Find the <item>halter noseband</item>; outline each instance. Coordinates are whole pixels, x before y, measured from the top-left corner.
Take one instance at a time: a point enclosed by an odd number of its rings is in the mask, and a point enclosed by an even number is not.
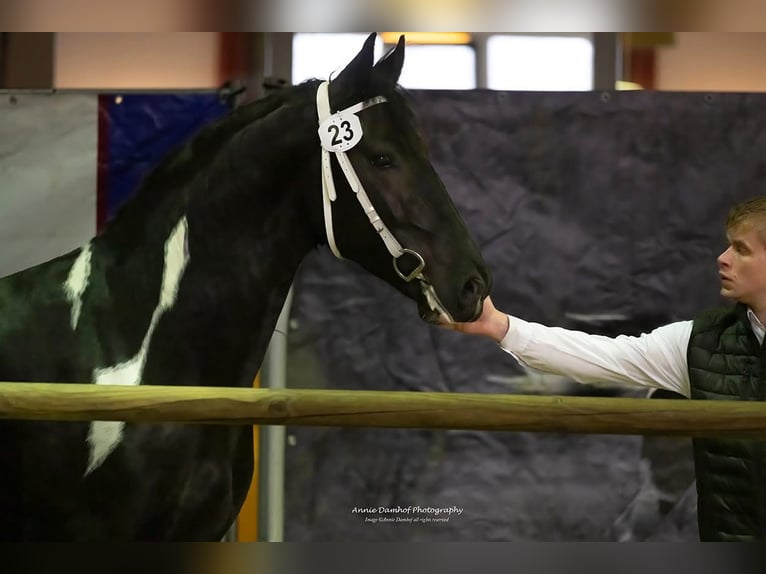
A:
[[[330,152],[334,154],[350,186],[375,230],[381,238],[392,257],[395,271],[406,282],[418,279],[425,281],[423,274],[425,263],[421,255],[414,250],[403,248],[378,215],[363,187],[345,151],[353,147],[362,139],[362,128],[356,113],[374,105],[388,101],[382,96],[374,97],[332,114],[329,101],[329,82],[325,81],[321,83],[317,91],[317,108],[319,120],[319,133],[322,146],[322,166],[323,204],[325,227],[329,246],[336,258],[343,259],[335,241],[332,222],[332,202],[336,200],[337,196],[331,168]],[[418,261],[414,270],[406,274],[402,272],[397,264],[400,258],[405,255],[411,255]]]

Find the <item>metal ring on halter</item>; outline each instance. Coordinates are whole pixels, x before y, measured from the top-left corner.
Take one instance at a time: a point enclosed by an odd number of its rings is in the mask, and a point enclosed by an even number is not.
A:
[[[425,266],[425,262],[421,255],[414,251],[406,248],[402,248],[401,253],[393,259],[393,266],[396,272],[405,282],[409,282],[420,275]],[[413,271],[407,275],[402,273],[397,266],[398,259],[407,253],[413,255],[418,259],[419,263]]]

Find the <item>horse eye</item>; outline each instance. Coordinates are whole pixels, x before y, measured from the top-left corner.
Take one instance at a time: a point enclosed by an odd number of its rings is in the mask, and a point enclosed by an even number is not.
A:
[[[380,168],[384,168],[391,167],[392,163],[389,156],[382,154],[374,156],[371,162],[374,166]]]

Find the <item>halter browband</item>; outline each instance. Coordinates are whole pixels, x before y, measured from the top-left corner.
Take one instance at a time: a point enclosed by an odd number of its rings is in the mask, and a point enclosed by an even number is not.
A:
[[[388,101],[385,97],[379,96],[363,101],[332,114],[329,99],[329,82],[323,81],[318,88],[316,97],[319,123],[320,140],[322,144],[322,156],[321,160],[322,170],[323,206],[326,233],[329,247],[337,258],[343,259],[335,241],[332,222],[332,202],[338,198],[332,174],[330,153],[334,153],[347,180],[369,220],[393,257],[393,266],[398,275],[407,282],[417,278],[424,282],[423,270],[426,264],[421,255],[414,251],[402,247],[380,218],[365,191],[345,151],[338,146],[326,145],[326,135],[321,132],[336,119],[354,120],[359,130],[358,137],[344,149],[351,149],[361,138],[361,127],[355,117],[356,113],[374,105]],[[419,262],[412,272],[405,274],[397,267],[397,260],[405,254],[413,255]]]

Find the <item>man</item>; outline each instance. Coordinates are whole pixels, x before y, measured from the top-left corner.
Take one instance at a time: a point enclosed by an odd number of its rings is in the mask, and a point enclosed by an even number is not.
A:
[[[732,208],[726,222],[729,247],[717,258],[722,295],[734,301],[734,305],[703,311],[692,320],[670,323],[637,337],[621,336],[611,338],[532,323],[507,315],[496,309],[490,298],[485,299],[482,316],[474,323],[458,323],[445,326],[460,332],[488,337],[498,342],[501,348],[529,367],[570,377],[582,383],[613,381],[631,383],[669,390],[694,399],[725,400],[766,400],[766,349],[763,345],[766,319],[766,196],[747,201]],[[700,538],[705,541],[766,541],[766,442],[749,440],[694,439],[695,468],[698,494],[698,518]]]

